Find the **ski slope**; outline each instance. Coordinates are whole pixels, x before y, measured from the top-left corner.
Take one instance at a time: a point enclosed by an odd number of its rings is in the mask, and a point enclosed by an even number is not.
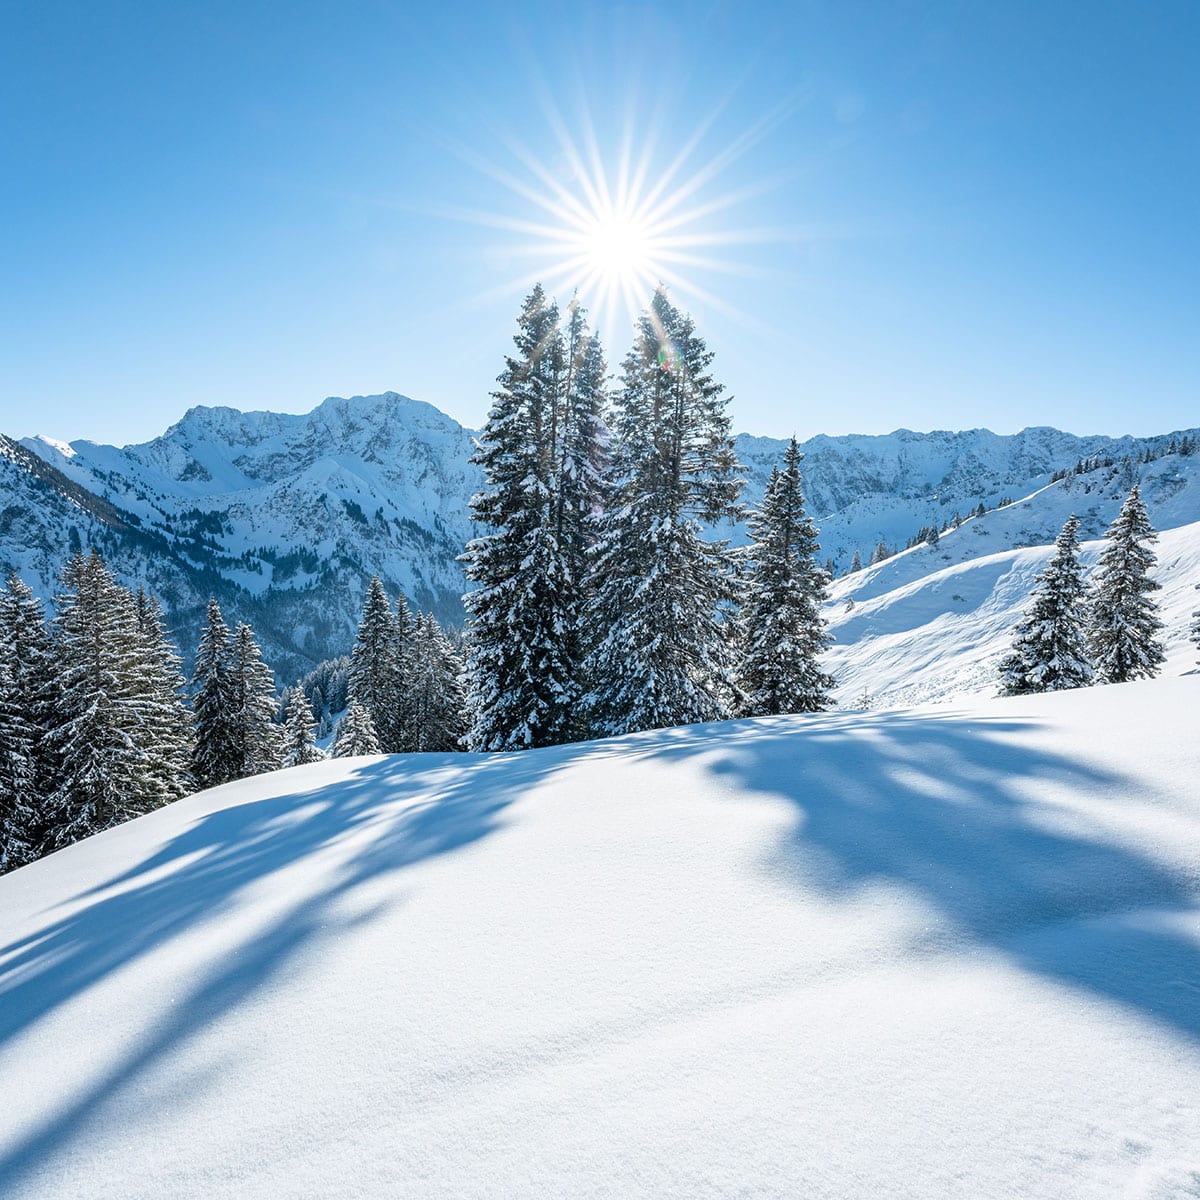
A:
[[[18,1198],[552,1197],[1079,1198],[1178,1200],[1200,1192],[1200,676],[1036,697],[693,727],[516,756],[416,756],[332,761],[214,789],[0,878],[0,1196]]]

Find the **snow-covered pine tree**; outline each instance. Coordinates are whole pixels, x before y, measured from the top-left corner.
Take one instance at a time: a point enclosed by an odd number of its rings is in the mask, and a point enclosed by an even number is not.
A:
[[[407,605],[402,595],[398,598],[397,609],[393,611],[381,580],[376,576],[370,581],[364,600],[362,613],[351,657],[347,699],[360,705],[369,715],[381,747],[387,752],[397,752],[400,748],[403,701],[401,657],[409,632],[410,619]]]
[[[773,468],[761,506],[749,521],[752,540],[746,551],[748,573],[741,598],[740,617],[741,642],[737,681],[742,697],[740,712],[745,716],[822,711],[829,707],[834,678],[820,669],[819,656],[832,641],[819,607],[825,598],[826,578],[817,561],[817,530],[803,508],[800,463],[803,456],[794,437],[784,453],[782,468]]]
[[[849,571],[850,574],[858,573],[863,569],[863,565],[859,551],[856,547],[854,553]]]
[[[699,524],[735,516],[742,481],[725,410],[724,389],[708,371],[713,356],[695,330],[692,320],[676,310],[660,287],[639,323],[636,343],[624,362],[618,407],[614,417],[615,453],[614,490],[594,554],[593,589],[586,620],[595,640],[586,665],[591,690],[587,707],[593,732],[611,734],[722,718],[728,712],[729,641],[722,629],[722,603],[732,598],[731,561],[726,543],[707,542]]]
[[[577,664],[571,661],[569,621],[564,621],[558,598],[572,594],[570,572],[558,538],[555,489],[557,422],[563,415],[565,356],[557,307],[538,284],[524,302],[514,340],[517,354],[508,356],[474,460],[483,470],[486,486],[471,500],[472,517],[489,531],[469,543],[462,557],[467,577],[476,587],[463,597],[469,615],[467,684],[471,721],[467,744],[477,751],[517,750],[559,742],[570,736],[577,685]]]
[[[1078,520],[1072,513],[1057,538],[1055,553],[1037,578],[1030,605],[1016,630],[1011,652],[1000,662],[1003,695],[1011,695],[1062,690],[1086,686],[1093,682],[1094,673],[1088,647],[1083,575],[1079,561]]]
[[[195,737],[191,771],[199,788],[217,786],[240,777],[244,758],[241,752],[234,680],[232,638],[217,602],[214,597],[208,603],[205,626],[197,650],[192,681]]]
[[[376,754],[381,753],[379,742],[369,712],[366,707],[356,701],[351,701],[344,717],[338,722],[333,747],[333,756],[340,757]]]
[[[237,779],[279,769],[283,764],[282,730],[275,722],[277,707],[274,674],[263,659],[251,626],[244,622],[239,624],[233,636],[230,660],[233,685],[233,708],[239,760]]]
[[[142,729],[144,656],[133,595],[117,582],[96,550],[87,555],[76,555],[63,571],[64,592],[56,599],[54,650],[56,668],[55,724],[47,739],[61,762],[61,773],[49,800],[51,846],[58,848],[152,810],[161,803],[159,781],[151,767],[148,751],[157,734]]]
[[[566,375],[559,406],[563,415],[555,421],[554,446],[555,473],[552,479],[556,544],[562,565],[560,590],[550,598],[556,609],[549,620],[562,631],[562,658],[567,662],[565,692],[555,709],[555,725],[547,730],[547,741],[572,741],[587,734],[581,702],[585,691],[584,662],[588,647],[584,626],[591,570],[590,553],[596,534],[596,518],[606,505],[609,464],[609,434],[603,415],[607,400],[607,368],[599,337],[587,327],[585,309],[573,300],[564,334]]]
[[[1102,551],[1091,584],[1090,598],[1091,620],[1090,640],[1097,673],[1102,682],[1115,683],[1156,676],[1165,658],[1165,649],[1158,635],[1163,627],[1151,594],[1161,586],[1147,575],[1157,558],[1150,545],[1157,540],[1138,486],[1135,482],[1119,514],[1106,532],[1106,546]]]
[[[46,738],[51,726],[55,688],[52,646],[41,603],[14,570],[0,593],[0,874],[35,860],[46,850],[48,841],[47,798],[57,774]]]
[[[181,671],[181,660],[166,634],[162,608],[158,601],[139,587],[135,599],[139,650],[134,687],[140,718],[138,736],[146,755],[145,768],[159,804],[171,803],[189,793],[195,787],[190,768],[194,743],[192,720],[183,698],[184,678]]]
[[[289,690],[286,703],[286,714],[283,733],[283,764],[288,767],[308,764],[325,760],[325,755],[316,743],[315,734],[316,725],[309,701],[302,687],[298,685]]]
[[[1190,640],[1200,648],[1200,609],[1196,609],[1192,614],[1193,620],[1190,630]],[[1200,591],[1200,582],[1196,585],[1196,590]],[[1197,662],[1200,663],[1200,658]]]
[[[403,749],[413,752],[460,750],[467,730],[466,696],[462,680],[464,669],[462,661],[432,614],[418,614],[405,664],[410,699],[406,710],[407,726]]]

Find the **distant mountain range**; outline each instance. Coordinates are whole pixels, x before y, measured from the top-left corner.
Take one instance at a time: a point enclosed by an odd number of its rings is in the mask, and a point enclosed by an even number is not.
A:
[[[216,595],[230,619],[251,620],[277,673],[286,681],[351,645],[365,581],[376,573],[417,607],[433,610],[443,621],[460,622],[464,579],[456,557],[473,532],[467,503],[481,481],[471,462],[473,433],[428,404],[388,392],[379,396],[328,399],[305,416],[197,406],[153,442],[121,448],[90,442],[0,436],[0,569],[17,568],[40,595],[52,598],[60,566],[74,549],[96,544],[127,583],[143,583],[161,597],[182,650],[192,651],[207,597]],[[1174,434],[1145,438],[1078,437],[1048,428],[1033,428],[1008,437],[982,430],[816,438],[804,443],[807,504],[821,525],[823,550],[844,570],[857,548],[865,564],[878,541],[901,547],[918,528],[1039,491],[1056,471],[1092,456],[1139,459],[1148,450],[1165,453]],[[742,434],[736,443],[748,482],[745,500],[754,504],[785,441]],[[1187,474],[1187,497],[1155,517],[1179,524],[1200,519],[1200,495]],[[1014,529],[1005,537],[1047,539],[1053,533],[1034,520],[1024,534]],[[737,526],[727,533],[740,542],[746,531]]]

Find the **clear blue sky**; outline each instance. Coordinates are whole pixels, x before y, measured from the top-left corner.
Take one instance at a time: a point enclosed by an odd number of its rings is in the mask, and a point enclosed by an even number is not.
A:
[[[716,374],[733,391],[736,428],[773,435],[1052,424],[1079,432],[1148,433],[1200,423],[1200,14],[1196,0],[954,3],[468,4],[6,0],[0,49],[0,431],[123,442],[153,437],[195,403],[306,411],[327,395],[401,390],[478,425],[510,337],[530,262],[515,251],[523,236],[463,219],[464,208],[517,220],[541,218],[534,204],[480,167],[481,158],[531,184],[513,139],[570,186],[548,107],[579,142],[591,118],[606,156],[630,119],[636,140],[657,132],[651,176],[702,129],[688,168],[705,167],[752,127],[761,135],[696,191],[696,203],[746,193],[699,223],[705,235],[767,229],[771,236],[714,249],[728,270],[689,268],[696,294],[676,291],[716,353]],[[628,347],[626,328],[603,329],[612,360]]]

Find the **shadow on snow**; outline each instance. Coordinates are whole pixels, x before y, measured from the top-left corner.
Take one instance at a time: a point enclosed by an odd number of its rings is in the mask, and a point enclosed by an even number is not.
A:
[[[1005,954],[1026,970],[1111,1000],[1200,1040],[1200,949],[1154,912],[1195,907],[1195,885],[1069,812],[1052,828],[1047,805],[1032,803],[1032,790],[1050,781],[1093,796],[1137,796],[1138,782],[1021,742],[1013,736],[1033,726],[1017,720],[967,718],[948,712],[785,718],[689,728],[519,755],[394,757],[364,764],[348,780],[202,814],[152,857],[94,891],[88,906],[49,922],[29,938],[0,949],[0,1050],[23,1030],[115,972],[234,908],[243,889],[315,855],[329,854],[309,892],[220,959],[145,1032],[136,1050],[76,1095],[24,1140],[0,1154],[0,1183],[22,1178],[82,1130],[92,1115],[226,1014],[250,1000],[307,950],[364,919],[341,902],[367,881],[476,842],[506,822],[505,809],[533,786],[585,758],[632,757],[670,765],[702,755],[704,769],[747,790],[781,798],[795,807],[795,826],[766,866],[836,898],[884,882],[927,904],[940,918],[930,950],[956,941]]]

